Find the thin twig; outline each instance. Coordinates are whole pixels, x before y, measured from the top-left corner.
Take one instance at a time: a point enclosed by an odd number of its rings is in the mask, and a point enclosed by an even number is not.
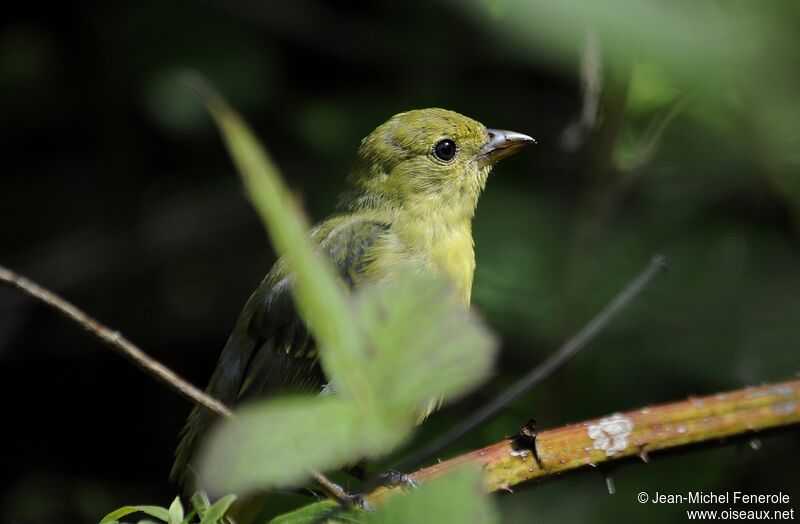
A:
[[[561,133],[560,142],[563,149],[568,152],[574,152],[584,145],[598,122],[600,111],[600,103],[603,87],[603,66],[599,39],[593,31],[587,29],[585,37],[584,46],[581,57],[580,70],[582,102],[580,115],[567,126]]]
[[[0,264],[0,283],[17,289],[48,306],[73,321],[88,332],[94,335],[115,351],[134,362],[137,366],[192,402],[202,406],[220,416],[230,419],[234,418],[233,412],[221,402],[200,390],[176,374],[166,366],[152,358],[118,332],[107,327],[66,300],[45,288],[9,269]],[[351,500],[343,489],[316,470],[310,470],[312,477],[318,482],[331,498],[343,505],[348,506],[352,504]]]
[[[601,463],[637,456],[647,463],[650,454],[657,451],[710,442],[771,428],[784,427],[800,423],[800,379],[701,397],[691,397],[685,401],[646,407],[540,432],[534,442],[542,463],[537,462],[530,443],[518,438],[510,438],[417,471],[408,476],[421,484],[465,464],[475,464],[483,470],[486,491],[509,490],[514,485],[540,478],[555,476],[570,470],[595,466]],[[363,496],[364,501],[372,507],[377,507],[390,496],[403,490],[384,486]]]
[[[308,471],[314,479],[328,495],[332,499],[338,502],[341,506],[346,507],[353,505],[353,500],[343,488],[329,479],[320,472],[312,469]]]
[[[655,255],[645,269],[630,282],[593,318],[577,333],[572,337],[557,351],[498,396],[450,431],[434,440],[396,467],[399,471],[405,471],[416,467],[479,426],[496,417],[503,409],[549,377],[579,352],[626,306],[667,266],[663,256]]]
[[[189,400],[221,416],[232,417],[232,411],[219,401],[209,396],[159,362],[150,357],[120,333],[107,327],[66,300],[26,278],[5,267],[0,264],[0,283],[13,287],[49,306],[100,339],[108,346],[132,361],[139,367],[179,393]]]

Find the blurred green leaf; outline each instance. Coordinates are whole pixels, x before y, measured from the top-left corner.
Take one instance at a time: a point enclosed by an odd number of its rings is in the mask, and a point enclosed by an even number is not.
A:
[[[237,498],[235,495],[226,495],[217,500],[208,510],[207,512],[200,522],[200,524],[216,524],[225,514],[230,506]]]
[[[210,125],[205,115],[205,111],[201,103],[191,97],[187,97],[185,92],[178,80],[187,73],[182,69],[160,70],[152,75],[147,84],[143,96],[145,109],[150,117],[165,130],[180,135],[189,135],[203,129],[208,129]]]
[[[637,62],[632,69],[627,101],[628,109],[633,115],[646,115],[656,111],[675,99],[681,92],[667,70],[653,62]]]
[[[156,506],[144,505],[138,506],[124,506],[108,514],[101,519],[101,524],[117,521],[123,517],[134,513],[141,512],[165,522],[170,522],[170,516],[169,511],[165,508]]]
[[[244,492],[254,488],[288,485],[307,479],[309,469],[331,469],[367,457],[386,453],[402,441],[410,431],[420,411],[444,395],[454,396],[485,378],[491,366],[494,344],[485,328],[456,303],[445,283],[403,272],[391,285],[364,288],[355,294],[357,316],[371,352],[359,364],[370,381],[368,391],[381,408],[368,413],[339,396],[286,398],[268,401],[245,408],[231,421],[225,421],[211,437],[201,469],[201,476],[210,488],[222,492]]]
[[[407,493],[390,498],[386,504],[375,512],[367,514],[365,522],[372,524],[400,524],[420,522],[434,522],[439,524],[486,523],[498,522],[498,517],[489,498],[483,491],[481,473],[473,468],[464,468],[448,474]]]
[[[285,257],[296,279],[293,291],[298,308],[319,344],[325,349],[320,352],[324,368],[329,376],[336,378],[340,394],[352,397],[360,405],[368,398],[366,379],[358,363],[363,357],[363,351],[345,297],[342,284],[312,247],[307,239],[308,224],[280,177],[278,170],[243,120],[218,96],[200,80],[194,80],[190,83],[202,94],[219,128],[256,208],[262,218],[271,240],[277,251]]]
[[[298,483],[308,478],[308,469],[324,469],[337,467],[365,456],[381,453],[394,446],[405,436],[408,428],[376,417],[367,417],[353,404],[336,397],[298,397],[272,400],[243,408],[234,420],[224,422],[211,436],[200,471],[205,484],[215,491],[241,493],[251,491],[256,487],[270,487]]]
[[[737,71],[737,60],[746,44],[741,37],[741,31],[755,30],[758,23],[724,10],[714,2],[698,0],[678,0],[667,3],[632,0],[617,0],[610,2],[586,2],[582,0],[564,0],[557,2],[542,0],[485,0],[475,3],[457,2],[489,22],[489,26],[496,31],[515,38],[524,45],[524,53],[539,55],[551,60],[558,58],[562,64],[572,63],[571,57],[584,41],[586,31],[590,30],[599,37],[603,59],[615,67],[628,68],[634,61],[642,59],[656,61],[680,75],[683,80],[695,82],[700,79],[708,86],[746,71]]]
[[[431,400],[445,396],[451,398],[486,378],[491,368],[496,344],[488,330],[453,299],[451,291],[446,282],[418,276],[410,271],[398,273],[398,278],[389,285],[365,287],[356,294],[358,317],[371,353],[364,362],[375,394],[379,395],[384,411],[393,408],[408,412]]]

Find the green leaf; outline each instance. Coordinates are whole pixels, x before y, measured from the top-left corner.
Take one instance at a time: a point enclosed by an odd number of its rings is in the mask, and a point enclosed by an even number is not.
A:
[[[170,522],[170,518],[169,511],[165,508],[156,506],[142,505],[137,506],[124,506],[108,514],[101,519],[101,524],[117,521],[123,517],[137,512],[141,512],[165,522]]]
[[[200,522],[200,524],[216,524],[225,515],[231,504],[238,498],[234,495],[226,495],[217,500],[208,510]]]
[[[201,519],[205,516],[210,506],[210,502],[206,493],[201,490],[199,490],[193,494],[190,499],[190,503]]]
[[[181,524],[184,519],[184,510],[180,500],[180,496],[176,496],[176,497],[171,504],[168,511],[169,513],[169,520],[170,524]]]
[[[451,290],[444,281],[427,278],[409,272],[402,273],[388,286],[366,288],[357,295],[358,316],[371,351],[369,359],[365,362],[373,390],[379,395],[384,409],[395,409],[408,412],[443,396],[450,398],[463,392],[485,379],[490,371],[495,351],[495,343],[490,333],[481,323],[453,298]]]
[[[385,505],[373,513],[367,514],[365,522],[371,524],[401,524],[419,522],[434,522],[438,524],[487,523],[498,522],[498,517],[489,498],[485,493],[482,486],[482,478],[480,472],[471,468],[464,468],[448,474],[441,478],[425,484],[421,488],[390,498]]]
[[[307,479],[309,469],[326,469],[338,467],[367,455],[374,455],[385,451],[395,445],[407,433],[402,426],[393,431],[388,425],[381,425],[378,418],[366,418],[354,404],[335,397],[296,397],[270,400],[243,408],[234,420],[224,421],[211,435],[201,462],[200,472],[206,486],[213,491],[242,493],[258,488],[291,485]]]
[[[280,177],[279,171],[244,121],[234,112],[222,98],[200,80],[193,80],[189,83],[202,95],[222,135],[256,208],[262,219],[277,252],[284,256],[295,278],[293,292],[299,311],[322,348],[325,369],[340,385],[340,394],[351,396],[360,404],[368,401],[367,380],[357,365],[363,354],[357,331],[352,321],[341,281],[335,277],[332,269],[313,249],[307,237],[308,224]]]
[[[289,513],[280,515],[269,521],[269,524],[315,524],[327,521],[326,517],[333,518],[337,522],[358,523],[363,522],[364,516],[364,511],[353,509],[343,511],[337,502],[330,500],[324,500],[319,502],[307,505]]]

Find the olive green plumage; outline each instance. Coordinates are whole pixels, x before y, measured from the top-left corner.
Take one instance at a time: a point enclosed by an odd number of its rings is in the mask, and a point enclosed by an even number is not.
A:
[[[493,163],[534,140],[516,133],[487,129],[480,123],[456,113],[441,109],[424,109],[397,114],[376,129],[362,141],[346,190],[342,193],[336,213],[313,228],[310,233],[313,242],[349,287],[356,287],[363,282],[390,280],[400,265],[410,265],[422,272],[444,276],[451,282],[457,297],[465,304],[469,304],[475,262],[471,229],[471,221]],[[224,348],[206,391],[212,396],[230,405],[243,400],[281,392],[319,392],[326,382],[317,360],[317,350],[305,326],[296,313],[290,291],[291,278],[283,261],[279,259],[246,303]],[[212,414],[196,406],[189,416],[178,447],[171,477],[186,485],[187,470],[200,438],[212,420]]]

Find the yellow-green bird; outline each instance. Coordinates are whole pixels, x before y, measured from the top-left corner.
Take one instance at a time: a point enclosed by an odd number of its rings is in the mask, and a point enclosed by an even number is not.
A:
[[[348,286],[357,288],[361,283],[391,280],[401,266],[448,278],[463,305],[469,305],[475,262],[471,223],[481,193],[494,163],[535,141],[526,134],[487,128],[481,123],[451,111],[435,108],[409,111],[395,115],[363,139],[345,191],[341,194],[337,212],[311,229],[310,238]],[[303,321],[297,316],[290,290],[292,279],[280,259],[271,269],[245,305],[219,359],[206,391],[228,405],[274,393],[321,392],[327,382],[319,365],[316,348]],[[185,484],[197,444],[214,416],[199,406],[187,418],[170,477]]]

